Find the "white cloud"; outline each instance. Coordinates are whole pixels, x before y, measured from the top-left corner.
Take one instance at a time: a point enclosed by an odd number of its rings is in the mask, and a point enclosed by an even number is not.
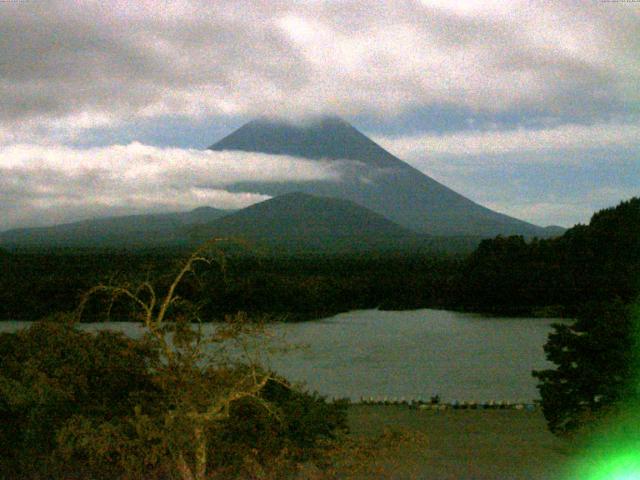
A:
[[[584,150],[596,148],[621,147],[640,147],[640,123],[607,123],[606,124],[584,125],[566,124],[551,128],[484,131],[471,131],[440,135],[431,134],[391,137],[378,136],[375,139],[380,145],[402,158],[409,159],[429,158],[431,156],[485,156],[515,153],[538,152],[566,150]],[[547,158],[541,154],[540,160]],[[532,156],[527,156],[529,162]],[[555,162],[559,157],[553,157]]]
[[[501,111],[516,108],[546,112],[596,115],[603,110],[632,108],[640,102],[637,85],[640,80],[639,10],[598,3],[512,1],[508,2],[390,2],[345,0],[340,2],[241,1],[212,3],[196,0],[165,2],[53,2],[0,2],[0,129],[18,130],[31,122],[31,129],[78,129],[96,125],[114,125],[137,117],[231,115],[265,115],[297,116],[328,111],[345,115],[364,112],[386,115],[409,110],[421,105],[445,104],[480,110]]]
[[[240,208],[270,197],[256,193],[230,191],[229,187],[243,182],[262,183],[260,182],[339,180],[343,169],[347,167],[344,162],[313,161],[287,156],[228,151],[219,152],[155,147],[134,143],[100,148],[78,149],[64,146],[16,145],[0,147],[0,229],[26,224],[51,224],[99,215],[160,211],[183,210],[205,205],[221,208]]]

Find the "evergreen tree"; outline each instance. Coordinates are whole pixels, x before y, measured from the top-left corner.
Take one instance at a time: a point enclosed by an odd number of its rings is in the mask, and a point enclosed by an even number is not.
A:
[[[533,372],[533,376],[540,380],[538,387],[541,395],[543,412],[550,430],[557,434],[571,433],[623,401],[637,395],[635,378],[637,367],[637,309],[617,301],[606,304],[602,303],[589,305],[575,322],[569,325],[555,325],[544,348],[549,361],[555,363],[557,368]]]

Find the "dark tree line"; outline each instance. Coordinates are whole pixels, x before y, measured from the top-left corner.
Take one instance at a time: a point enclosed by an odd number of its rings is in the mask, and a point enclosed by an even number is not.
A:
[[[229,250],[224,274],[214,267],[201,271],[198,280],[183,285],[181,294],[200,304],[205,320],[217,320],[240,310],[257,315],[266,315],[291,321],[317,318],[353,309],[372,308],[394,309],[443,308],[512,315],[576,316],[584,303],[618,298],[624,303],[629,302],[638,290],[639,248],[638,199],[633,199],[616,207],[596,213],[589,225],[577,225],[559,238],[527,241],[521,237],[501,237],[482,241],[476,250],[468,256],[427,253],[362,252],[327,255],[263,255],[245,250]],[[83,291],[98,283],[138,281],[145,276],[161,283],[167,279],[177,260],[187,252],[178,250],[158,250],[149,252],[68,251],[0,253],[0,319],[35,320],[55,311],[68,311],[75,308]],[[128,314],[127,305],[118,305],[111,313],[125,318]],[[103,313],[106,309],[96,307],[94,311]]]
[[[618,205],[595,213],[588,225],[577,225],[556,239],[526,241],[521,237],[500,237],[484,241],[462,266],[457,303],[471,310],[495,313],[562,315],[576,319],[571,325],[556,325],[544,348],[548,358],[556,368],[533,373],[538,380],[544,414],[552,431],[559,434],[569,433],[614,410],[626,401],[637,402],[638,392],[634,382],[638,377],[638,336],[640,281],[640,198],[634,198]]]
[[[483,241],[462,267],[461,280],[458,284],[458,302],[470,310],[500,313],[530,313],[537,310],[572,316],[577,315],[585,304],[595,302],[608,302],[616,298],[625,304],[632,301],[640,288],[640,200],[635,198],[616,207],[600,211],[594,214],[589,225],[577,225],[556,239],[526,241],[521,237],[501,237]]]
[[[227,314],[243,311],[256,316],[266,315],[289,321],[313,319],[353,309],[370,308],[403,309],[450,306],[456,282],[456,276],[461,260],[457,257],[410,254],[372,254],[265,256],[244,252],[230,252],[226,259],[224,273],[215,266],[199,268],[198,276],[181,285],[180,295],[198,304],[205,320],[220,320]],[[185,255],[183,251],[163,251],[150,253],[104,252],[78,252],[16,253],[7,255],[0,278],[0,319],[35,320],[55,311],[71,311],[77,306],[83,292],[98,283],[136,282],[147,277],[160,285],[169,279],[178,258]],[[112,319],[127,319],[131,305],[121,302],[111,309]],[[106,305],[93,305],[87,317],[93,320],[105,320]]]

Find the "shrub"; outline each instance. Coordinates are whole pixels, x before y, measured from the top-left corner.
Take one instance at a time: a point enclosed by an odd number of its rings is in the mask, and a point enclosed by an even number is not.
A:
[[[250,401],[237,402],[231,409],[229,417],[221,428],[215,432],[217,439],[215,444],[219,446],[216,452],[216,459],[226,458],[230,464],[241,467],[246,458],[250,457],[259,463],[264,464],[279,456],[285,449],[288,453],[288,460],[298,462],[308,461],[315,458],[319,452],[317,448],[319,444],[336,439],[339,434],[347,431],[347,411],[348,401],[344,400],[330,403],[316,393],[309,393],[294,389],[283,378],[276,381],[269,381],[261,393],[261,397],[269,403],[271,410],[266,410]]]
[[[0,447],[3,453],[0,463],[0,471],[7,477],[27,478],[37,471],[47,471],[55,468],[56,435],[74,416],[86,416],[92,418],[117,418],[133,408],[132,398],[136,392],[151,392],[154,388],[147,370],[147,364],[154,354],[144,342],[132,340],[121,334],[107,331],[91,334],[75,329],[71,320],[64,316],[57,316],[34,324],[30,328],[12,334],[6,333],[0,334],[0,358],[2,366],[0,373],[0,415],[3,427],[0,436]]]

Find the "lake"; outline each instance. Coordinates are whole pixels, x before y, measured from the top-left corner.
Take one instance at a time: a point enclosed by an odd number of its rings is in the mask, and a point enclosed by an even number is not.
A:
[[[423,309],[411,311],[387,311],[369,310],[353,311],[322,320],[292,324],[278,324],[271,327],[275,332],[284,335],[291,344],[306,344],[305,348],[270,358],[269,363],[278,372],[293,381],[305,383],[307,387],[329,397],[358,399],[362,397],[420,399],[427,400],[436,393],[444,401],[531,401],[539,397],[531,370],[552,367],[545,359],[543,348],[552,323],[566,323],[558,319],[485,317],[481,315],[440,310]],[[134,336],[140,335],[140,325],[114,322],[106,324],[84,324],[85,329],[113,328]],[[29,322],[0,322],[0,331],[11,331],[24,326]]]

